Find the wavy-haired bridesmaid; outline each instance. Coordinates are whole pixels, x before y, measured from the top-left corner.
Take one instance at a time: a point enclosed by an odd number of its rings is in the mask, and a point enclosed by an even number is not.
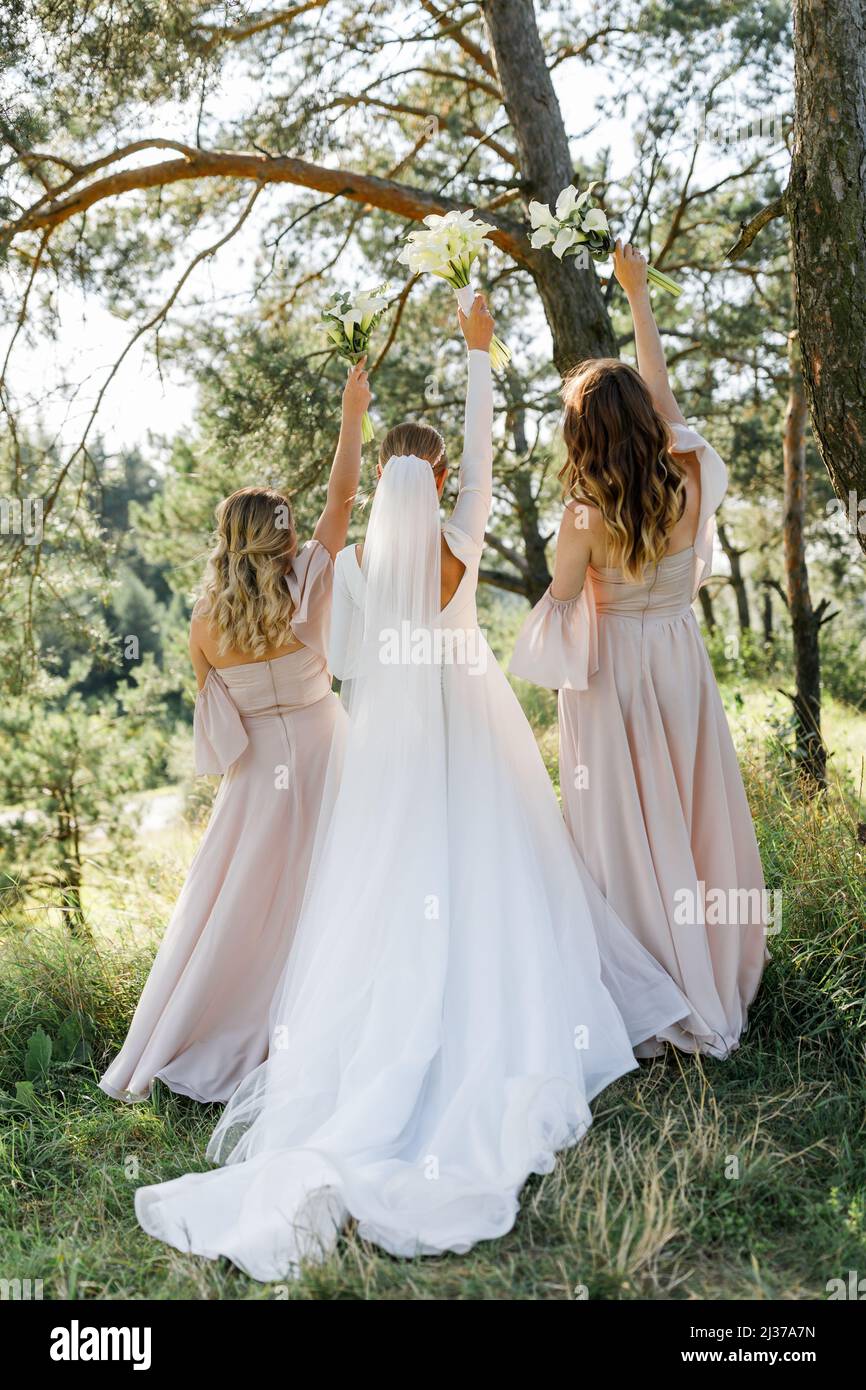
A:
[[[268,1008],[289,953],[307,879],[330,752],[343,730],[344,712],[332,689],[327,659],[334,558],[344,545],[360,474],[362,418],[371,398],[363,361],[350,370],[344,392],[341,430],[329,481],[326,505],[310,541],[298,547],[289,499],[271,488],[244,487],[217,507],[217,535],[190,628],[190,653],[199,686],[194,718],[196,773],[223,774],[211,817],[147,981],[123,1047],[99,1083],[108,1094],[127,1101],[144,1099],[157,1077],[172,1090],[200,1101],[226,1101],[246,1075],[266,1058],[269,1039]]]
[[[638,1055],[653,1055],[667,1039],[682,1049],[723,1057],[737,1046],[761,977],[766,954],[767,904],[756,838],[728,725],[691,603],[711,570],[715,513],[727,489],[726,468],[713,448],[686,424],[674,398],[648,292],[645,258],[631,246],[617,243],[613,267],[632,310],[639,371],[613,358],[584,362],[565,383],[563,428],[568,457],[561,476],[567,500],[558,539],[553,583],[527,619],[516,646],[510,670],[523,678],[559,691],[560,773],[566,823],[590,871],[615,911],[677,982],[691,1005],[691,1018],[641,1045]]]

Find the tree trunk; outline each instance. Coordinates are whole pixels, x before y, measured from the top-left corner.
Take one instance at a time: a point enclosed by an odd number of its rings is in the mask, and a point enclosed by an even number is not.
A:
[[[730,565],[730,583],[735,595],[739,627],[742,632],[751,630],[751,616],[747,589],[740,561],[745,550],[736,548],[728,537],[725,524],[719,521],[717,531],[720,543]]]
[[[520,564],[523,591],[530,604],[534,605],[552,582],[546,556],[547,538],[542,533],[537,499],[532,490],[531,471],[520,466],[507,480],[505,485],[512,496],[523,548]],[[510,364],[506,371],[509,397],[508,421],[510,425],[515,455],[518,461],[524,461],[529,451],[526,429],[526,411],[522,403],[523,385],[518,373]]]
[[[794,332],[789,337],[790,385],[784,425],[783,448],[784,472],[784,551],[788,602],[793,637],[796,690],[792,698],[795,722],[795,754],[800,771],[813,789],[826,787],[826,751],[820,731],[821,686],[819,636],[823,606],[818,613],[812,608],[804,538],[806,503],[806,429],[807,409],[797,336]]]
[[[90,935],[84,914],[81,896],[83,878],[78,825],[75,817],[64,804],[58,812],[57,821],[57,837],[59,849],[59,893],[61,910],[64,922],[73,936],[84,937]]]
[[[538,29],[532,0],[484,0],[482,7],[505,106],[518,147],[525,204],[532,198],[552,204],[561,190],[575,179],[566,132]],[[554,361],[562,376],[585,357],[618,356],[611,324],[593,266],[581,270],[572,262],[560,262],[547,249],[530,253],[528,260],[552,335]]]
[[[835,491],[862,548],[866,551],[866,59],[866,0],[794,0],[795,111],[795,147],[788,195],[802,364],[815,439]]]
[[[702,586],[698,592],[698,598],[701,608],[704,621],[707,628],[708,632],[714,632],[717,626],[717,622],[715,616],[711,596],[706,586]]]
[[[773,646],[774,638],[773,609],[772,600],[772,590],[768,583],[764,583],[762,614],[763,635],[765,647],[769,648]]]

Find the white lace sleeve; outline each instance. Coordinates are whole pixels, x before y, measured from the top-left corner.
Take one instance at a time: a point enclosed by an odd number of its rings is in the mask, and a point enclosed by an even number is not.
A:
[[[492,495],[492,470],[493,448],[492,440],[493,406],[492,381],[489,352],[471,349],[468,354],[468,380],[465,417],[464,446],[460,469],[458,497],[451,518],[444,529],[452,550],[457,554],[467,549],[466,541],[477,555],[483,546]]]

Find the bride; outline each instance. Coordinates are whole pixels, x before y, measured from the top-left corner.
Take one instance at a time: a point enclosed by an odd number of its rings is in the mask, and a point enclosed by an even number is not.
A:
[[[269,1058],[239,1086],[214,1133],[207,1155],[224,1167],[138,1190],[135,1210],[145,1232],[209,1259],[225,1256],[260,1281],[296,1274],[302,1261],[326,1259],[347,1219],[356,1219],[361,1236],[399,1257],[462,1251],[511,1229],[527,1175],[551,1170],[556,1152],[578,1142],[591,1123],[590,1100],[635,1064],[632,1048],[689,1012],[680,991],[609,909],[573,848],[529,725],[478,627],[475,594],[491,495],[492,444],[491,317],[480,296],[460,324],[470,353],[465,438],[456,507],[443,527],[438,507],[448,468],[441,435],[424,425],[399,425],[382,443],[379,479],[363,550],[348,546],[337,557],[330,661],[348,703],[349,725],[342,769],[335,766],[296,940],[271,1008]]]

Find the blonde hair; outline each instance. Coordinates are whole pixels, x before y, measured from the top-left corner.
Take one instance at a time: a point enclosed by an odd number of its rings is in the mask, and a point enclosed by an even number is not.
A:
[[[439,431],[427,424],[414,422],[407,422],[391,428],[383,438],[379,451],[379,464],[383,467],[391,457],[412,455],[430,462],[435,478],[438,480],[448,467],[448,462],[444,438]]]
[[[620,568],[627,579],[640,582],[647,567],[658,563],[666,553],[671,532],[684,513],[686,503],[685,474],[670,450],[671,439],[667,424],[654,407],[645,382],[631,366],[616,359],[594,359],[578,366],[563,383],[563,433],[569,457],[559,474],[565,498],[586,502],[598,508],[606,533],[612,566]]]
[[[216,507],[216,541],[207,561],[201,596],[196,606],[196,616],[208,620],[219,634],[218,649],[221,654],[233,649],[260,659],[267,650],[291,644],[293,609],[286,582],[286,573],[296,552],[297,542],[291,506],[284,494],[269,488],[248,487],[234,492]]]

